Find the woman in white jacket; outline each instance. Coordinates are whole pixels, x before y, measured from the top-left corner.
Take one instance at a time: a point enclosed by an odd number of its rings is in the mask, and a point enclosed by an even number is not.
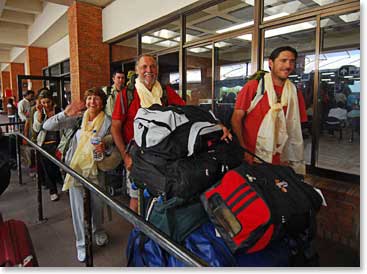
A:
[[[100,186],[104,186],[104,173],[98,169],[97,163],[93,158],[93,149],[101,153],[105,153],[105,146],[103,142],[98,145],[92,145],[90,140],[95,129],[98,136],[103,137],[109,133],[111,123],[110,119],[103,111],[106,104],[106,96],[102,89],[98,88],[94,88],[86,91],[84,97],[86,102],[73,102],[69,105],[61,112],[45,122],[42,128],[49,130],[76,129],[75,133],[70,136],[71,139],[65,157],[65,163],[77,172],[92,182]],[[83,201],[83,189],[81,183],[67,174],[64,181],[63,190],[69,190],[70,201],[74,230],[76,239],[77,257],[80,262],[85,261],[85,254],[84,227],[83,222],[84,218]],[[108,240],[108,236],[105,231],[101,228],[102,218],[103,203],[97,196],[92,194],[91,196],[92,218],[92,227],[96,244],[99,246],[105,245]],[[78,121],[82,115],[82,119],[81,126]],[[82,114],[86,106],[87,110]]]
[[[60,132],[56,130],[47,131],[43,128],[43,124],[49,119],[62,110],[56,106],[53,100],[52,92],[48,88],[43,88],[38,91],[38,98],[41,103],[37,105],[37,110],[34,114],[33,119],[33,129],[37,134],[37,144],[40,146],[50,154],[55,156],[56,149],[60,141]],[[61,183],[62,179],[60,171],[58,167],[53,163],[49,160],[44,157],[38,157],[39,167],[39,175],[42,182],[49,190],[51,201],[56,201],[59,199],[57,187],[57,183]]]

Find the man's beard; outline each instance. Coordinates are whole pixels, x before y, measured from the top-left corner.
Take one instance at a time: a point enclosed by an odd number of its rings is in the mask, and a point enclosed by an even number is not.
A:
[[[157,79],[156,77],[153,77],[151,81],[147,81],[145,77],[143,76],[144,77],[139,77],[140,82],[147,86],[153,86],[155,83]]]

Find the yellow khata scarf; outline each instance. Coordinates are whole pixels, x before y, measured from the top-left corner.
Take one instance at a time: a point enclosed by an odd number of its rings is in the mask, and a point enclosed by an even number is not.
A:
[[[304,150],[299,111],[298,104],[297,90],[293,83],[287,79],[284,85],[281,97],[280,103],[277,102],[277,97],[270,72],[264,75],[265,87],[265,91],[267,92],[270,109],[264,118],[260,126],[257,139],[255,154],[257,155],[266,161],[271,163],[273,155],[277,153],[281,154],[281,161],[286,162],[295,169],[296,173],[305,174],[304,157]],[[284,114],[283,107],[287,106],[286,114]]]
[[[86,178],[93,179],[97,178],[98,172],[97,165],[93,158],[93,150],[94,146],[90,142],[94,129],[98,133],[104,121],[105,113],[102,111],[95,117],[92,123],[88,123],[89,119],[89,109],[84,113],[81,128],[81,133],[76,150],[69,166],[84,177]],[[67,174],[65,178],[63,188],[62,190],[65,191],[71,187],[78,184],[76,180],[68,174]]]
[[[139,79],[138,77],[135,81],[135,86],[140,99],[141,107],[146,108],[150,107],[151,105],[156,104],[162,105],[161,100],[162,95],[163,93],[162,88],[159,82],[157,80],[155,83],[152,89],[152,91],[149,91]]]

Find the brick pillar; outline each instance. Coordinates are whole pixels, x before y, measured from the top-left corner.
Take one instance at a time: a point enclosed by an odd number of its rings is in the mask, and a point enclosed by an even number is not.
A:
[[[5,91],[7,89],[11,89],[10,78],[10,72],[8,71],[1,71],[1,92],[3,100],[3,110],[7,111],[6,104],[7,106],[7,101]]]
[[[70,72],[71,82],[72,100],[83,98],[84,91],[89,88],[107,85],[109,84],[110,76],[109,45],[102,42],[102,8],[88,4],[75,1],[68,11],[68,26],[69,34],[70,56]]]
[[[47,48],[33,47],[27,47],[26,50],[26,56],[28,72],[29,75],[41,76],[44,74],[43,73],[42,69],[48,66],[48,55]],[[42,82],[38,80],[33,80],[35,81],[31,81],[32,85],[32,89],[36,94],[43,85]]]
[[[17,76],[19,75],[23,75],[25,74],[24,63],[10,63],[10,80],[12,92],[12,94],[15,98],[15,101],[18,101],[23,98],[19,98],[18,93],[18,89]]]

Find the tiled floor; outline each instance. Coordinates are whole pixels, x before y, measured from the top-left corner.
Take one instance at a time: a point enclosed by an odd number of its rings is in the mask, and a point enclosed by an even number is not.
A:
[[[24,169],[24,185],[19,185],[16,172],[12,171],[12,177],[10,186],[0,197],[0,210],[5,220],[13,218],[23,220],[28,226],[40,265],[46,267],[81,267],[85,265],[78,262],[76,258],[76,251],[74,245],[74,236],[71,218],[70,208],[67,193],[62,193],[59,201],[55,202],[51,202],[47,191],[43,190],[44,215],[48,220],[44,223],[37,223],[37,207],[36,184],[26,173]],[[110,237],[109,245],[102,247],[98,247],[94,246],[94,265],[104,267],[122,267],[126,265],[125,250],[129,233],[133,226],[114,213],[111,221],[106,220],[105,227]],[[322,267],[358,267],[360,264],[358,255],[347,247],[334,242],[318,239],[317,245],[320,256],[320,262]]]

